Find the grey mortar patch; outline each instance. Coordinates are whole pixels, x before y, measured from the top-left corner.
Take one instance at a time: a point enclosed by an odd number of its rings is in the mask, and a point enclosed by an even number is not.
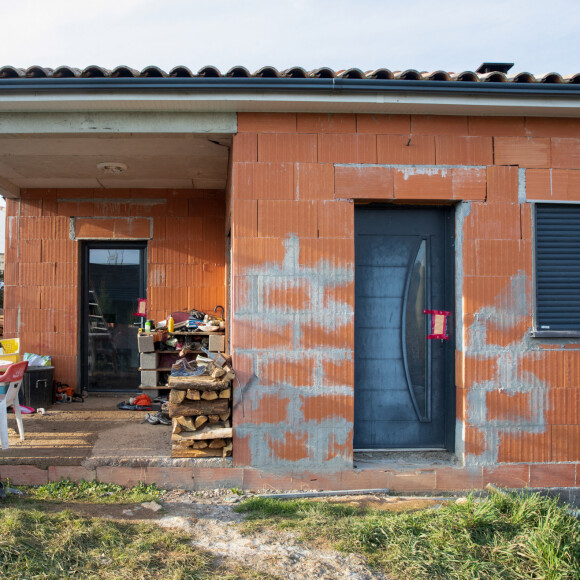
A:
[[[534,341],[527,331],[520,339],[505,346],[490,343],[487,334],[487,324],[491,322],[503,329],[513,328],[529,315],[529,307],[531,296],[529,280],[525,273],[521,272],[511,278],[511,284],[495,298],[495,305],[482,308],[476,313],[474,321],[467,331],[464,349],[466,355],[486,360],[497,360],[497,369],[492,379],[473,384],[466,395],[466,422],[480,430],[485,440],[485,450],[481,455],[475,456],[470,455],[465,458],[466,467],[490,466],[497,464],[499,448],[503,434],[524,433],[544,433],[546,428],[545,414],[549,407],[547,395],[548,385],[531,372],[518,370],[522,361],[546,356],[539,343]],[[487,396],[488,392],[500,392],[510,396],[525,394],[529,396],[529,408],[523,411],[523,415],[512,419],[487,419]]]
[[[526,168],[518,168],[518,202],[521,204],[526,202]]]
[[[305,399],[322,395],[335,396],[353,396],[352,385],[330,384],[324,370],[324,362],[353,362],[352,348],[315,347],[305,349],[302,344],[302,326],[311,324],[329,331],[354,323],[354,310],[352,306],[329,295],[327,291],[348,286],[354,279],[354,265],[339,266],[322,259],[313,267],[299,264],[300,244],[297,236],[291,235],[284,241],[285,253],[282,262],[249,267],[243,274],[248,284],[248,291],[235,316],[238,321],[258,321],[272,328],[292,326],[293,336],[293,348],[236,349],[236,353],[251,355],[255,374],[244,387],[243,405],[256,411],[265,395],[275,394],[281,399],[288,399],[288,420],[280,423],[243,423],[236,426],[236,436],[248,438],[253,467],[267,467],[271,471],[308,470],[314,468],[318,471],[335,471],[353,466],[350,456],[327,457],[332,445],[345,445],[352,432],[352,423],[344,417],[327,417],[319,421],[305,421],[302,407]],[[263,377],[264,367],[276,360],[286,362],[312,360],[313,369],[306,385],[294,385],[283,378],[275,384],[265,383]],[[272,444],[284,442],[285,432],[291,432],[298,437],[306,437],[308,457],[294,461],[278,458],[272,450]],[[275,291],[303,287],[309,298],[302,308],[293,309],[284,304],[269,304],[269,298]],[[236,396],[236,404],[242,405],[241,397]]]

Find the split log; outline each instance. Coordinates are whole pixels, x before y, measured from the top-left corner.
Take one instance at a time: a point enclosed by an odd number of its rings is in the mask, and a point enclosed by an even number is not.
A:
[[[190,400],[200,400],[201,398],[201,393],[199,390],[189,389],[186,392],[186,393],[185,397]],[[181,391],[184,392],[186,391]]]
[[[211,377],[215,379],[219,379],[226,375],[227,374],[225,370],[218,368],[214,368],[214,369],[211,374]]]
[[[183,428],[176,420],[172,420],[172,433],[173,435],[177,435],[182,432]]]
[[[208,447],[209,445],[207,441],[194,441],[193,444],[193,448],[196,449],[203,449]]]
[[[174,389],[181,389],[210,390],[219,390],[229,387],[229,382],[227,381],[214,379],[210,376],[205,375],[197,377],[193,376],[186,377],[174,376],[170,376],[168,382],[168,386]]]
[[[218,393],[215,391],[203,391],[201,394],[201,399],[206,400],[213,400],[218,399]]]
[[[231,388],[227,388],[219,392],[219,398],[229,399],[231,396]]]
[[[222,421],[226,421],[230,416],[231,412],[228,408],[228,411],[224,413],[220,414],[220,420]]]
[[[199,457],[222,457],[223,455],[222,449],[202,449],[184,448],[174,447],[172,449],[171,456],[174,458]]]
[[[229,381],[227,382],[234,380],[236,375],[235,374],[233,371],[229,371],[222,378],[223,381]]]
[[[220,416],[217,414],[211,414],[207,416],[210,423],[216,423],[220,421]],[[218,399],[216,402],[226,401],[227,402],[225,399]]]
[[[222,448],[222,457],[224,458],[229,455],[231,455],[231,454],[233,447],[233,442],[230,440],[226,445],[226,446]]]
[[[195,431],[197,427],[195,426],[194,421],[191,417],[178,417],[173,419],[173,421],[180,425],[182,428],[182,430],[193,431]]]
[[[202,415],[201,415],[195,418],[195,428],[198,429],[209,420],[208,419],[206,416]]]
[[[224,438],[222,439],[233,438],[232,428],[216,428],[208,427],[195,432],[176,434],[172,435],[172,441],[193,440],[202,440]]]
[[[172,403],[176,404],[180,404],[184,399],[186,395],[186,392],[182,390],[178,390],[172,389],[170,392],[169,397],[169,401]]]
[[[219,421],[219,415],[223,413],[227,412],[229,401],[225,399],[219,399],[211,401],[206,401],[202,400],[198,401],[193,401],[186,399],[182,403],[178,405],[171,403],[169,405],[169,416],[171,417],[205,415],[217,415]]]
[[[226,441],[223,439],[215,439],[209,442],[209,448],[214,449],[220,449],[226,446]]]

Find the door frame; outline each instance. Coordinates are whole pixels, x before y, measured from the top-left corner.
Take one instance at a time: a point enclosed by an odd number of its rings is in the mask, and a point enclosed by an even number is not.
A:
[[[445,244],[443,277],[444,281],[444,305],[440,308],[451,312],[448,321],[448,327],[449,341],[443,357],[444,367],[443,373],[446,380],[443,387],[444,413],[444,449],[439,449],[435,451],[444,451],[455,452],[456,432],[456,395],[455,374],[456,326],[457,300],[455,278],[456,265],[455,236],[455,226],[456,204],[419,203],[355,203],[355,212],[357,207],[380,210],[392,208],[411,209],[434,209],[446,212],[444,223],[444,236]],[[422,451],[427,451],[431,449],[410,449],[375,449],[371,451],[399,451],[403,452]],[[355,308],[354,324],[356,325],[357,314]],[[353,232],[353,238],[356,242],[356,232]],[[352,449],[356,452],[369,450]],[[356,357],[353,352],[353,359],[356,365]]]
[[[81,390],[88,390],[88,315],[89,309],[87,295],[88,297],[88,291],[89,250],[93,249],[136,249],[142,251],[143,266],[140,270],[140,277],[139,284],[144,293],[142,297],[147,298],[147,241],[96,241],[90,240],[81,242],[80,263],[80,281],[79,314],[78,326],[79,330],[79,351],[80,355],[79,368]],[[113,392],[118,393],[118,390],[99,390],[94,392],[102,393]]]

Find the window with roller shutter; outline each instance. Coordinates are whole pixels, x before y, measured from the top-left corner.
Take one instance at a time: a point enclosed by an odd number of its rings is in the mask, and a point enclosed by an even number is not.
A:
[[[580,204],[547,204],[537,203],[535,207],[535,336],[555,337],[560,336],[580,337]]]

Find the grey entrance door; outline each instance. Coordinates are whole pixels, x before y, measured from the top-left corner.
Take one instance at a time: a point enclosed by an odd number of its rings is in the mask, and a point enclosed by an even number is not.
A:
[[[447,207],[388,207],[368,206],[355,209],[355,253],[356,257],[355,284],[355,409],[354,449],[377,449],[418,448],[451,449],[454,429],[453,341],[430,340],[426,338],[430,331],[430,319],[423,311],[427,309],[452,311],[453,285],[452,250],[453,246],[452,209]],[[448,326],[452,338],[452,316]]]

